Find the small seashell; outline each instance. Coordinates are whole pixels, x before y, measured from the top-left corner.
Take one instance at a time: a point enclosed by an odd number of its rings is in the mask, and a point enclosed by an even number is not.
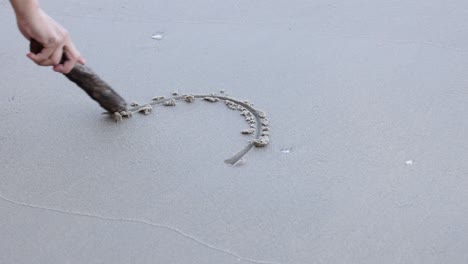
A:
[[[152,39],[157,40],[162,40],[164,37],[164,32],[157,32],[151,36]]]
[[[283,148],[279,151],[282,153],[289,154],[292,150],[292,148]]]

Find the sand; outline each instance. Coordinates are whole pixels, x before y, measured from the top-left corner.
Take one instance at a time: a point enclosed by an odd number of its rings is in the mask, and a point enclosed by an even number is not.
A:
[[[263,123],[249,124],[242,115],[242,106],[230,106],[223,101],[212,103],[197,99],[190,103],[180,100],[175,107],[153,106],[152,112],[115,122],[79,88],[52,70],[35,66],[24,56],[29,46],[17,31],[8,2],[0,2],[0,33],[3,39],[0,54],[0,263],[302,263],[465,263],[468,259],[467,246],[468,190],[468,119],[467,64],[466,1],[256,1],[203,1],[192,4],[182,1],[144,1],[138,4],[126,1],[51,1],[41,1],[45,10],[68,28],[77,46],[95,71],[127,100],[146,105],[155,94],[171,98],[171,93],[213,96],[213,92],[252,103],[266,113],[271,137],[266,148],[255,148],[247,143],[253,135],[242,135],[240,131]],[[241,150],[248,151],[237,167],[222,162]]]

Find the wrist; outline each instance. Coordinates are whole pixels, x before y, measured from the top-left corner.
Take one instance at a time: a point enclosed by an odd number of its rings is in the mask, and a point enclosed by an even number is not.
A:
[[[16,16],[18,20],[27,18],[39,12],[40,10],[39,4],[37,0],[10,0],[10,1],[15,12]]]

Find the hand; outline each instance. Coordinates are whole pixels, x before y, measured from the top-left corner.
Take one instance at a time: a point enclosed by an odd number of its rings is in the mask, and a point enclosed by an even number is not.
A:
[[[28,53],[27,56],[29,58],[37,64],[43,66],[53,66],[54,71],[64,73],[69,73],[73,67],[77,62],[83,64],[86,62],[75,47],[67,31],[63,27],[50,17],[41,9],[38,8],[24,15],[17,13],[17,21],[19,29],[26,39],[30,40],[33,39],[42,44],[43,48],[40,53],[36,54],[32,53]],[[64,53],[66,56],[67,60],[61,64],[61,60]]]

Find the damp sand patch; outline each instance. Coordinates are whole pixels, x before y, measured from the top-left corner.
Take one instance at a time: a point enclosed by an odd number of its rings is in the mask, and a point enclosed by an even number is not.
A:
[[[140,113],[147,115],[151,113],[155,107],[171,107],[176,106],[179,101],[184,101],[187,103],[192,103],[197,100],[211,103],[224,102],[228,109],[240,112],[240,114],[245,120],[247,122],[248,128],[240,130],[240,133],[251,137],[247,145],[230,158],[224,160],[225,163],[231,165],[242,164],[244,156],[254,147],[258,148],[268,146],[270,139],[270,130],[268,117],[264,111],[254,108],[253,104],[247,101],[243,101],[230,97],[222,90],[220,95],[213,93],[209,95],[193,94],[187,94],[179,95],[175,91],[171,97],[157,96],[155,97],[148,103],[141,105],[137,103],[132,103],[131,108],[126,111],[112,113],[112,117],[117,121],[121,121],[125,118],[130,118],[136,113]]]

